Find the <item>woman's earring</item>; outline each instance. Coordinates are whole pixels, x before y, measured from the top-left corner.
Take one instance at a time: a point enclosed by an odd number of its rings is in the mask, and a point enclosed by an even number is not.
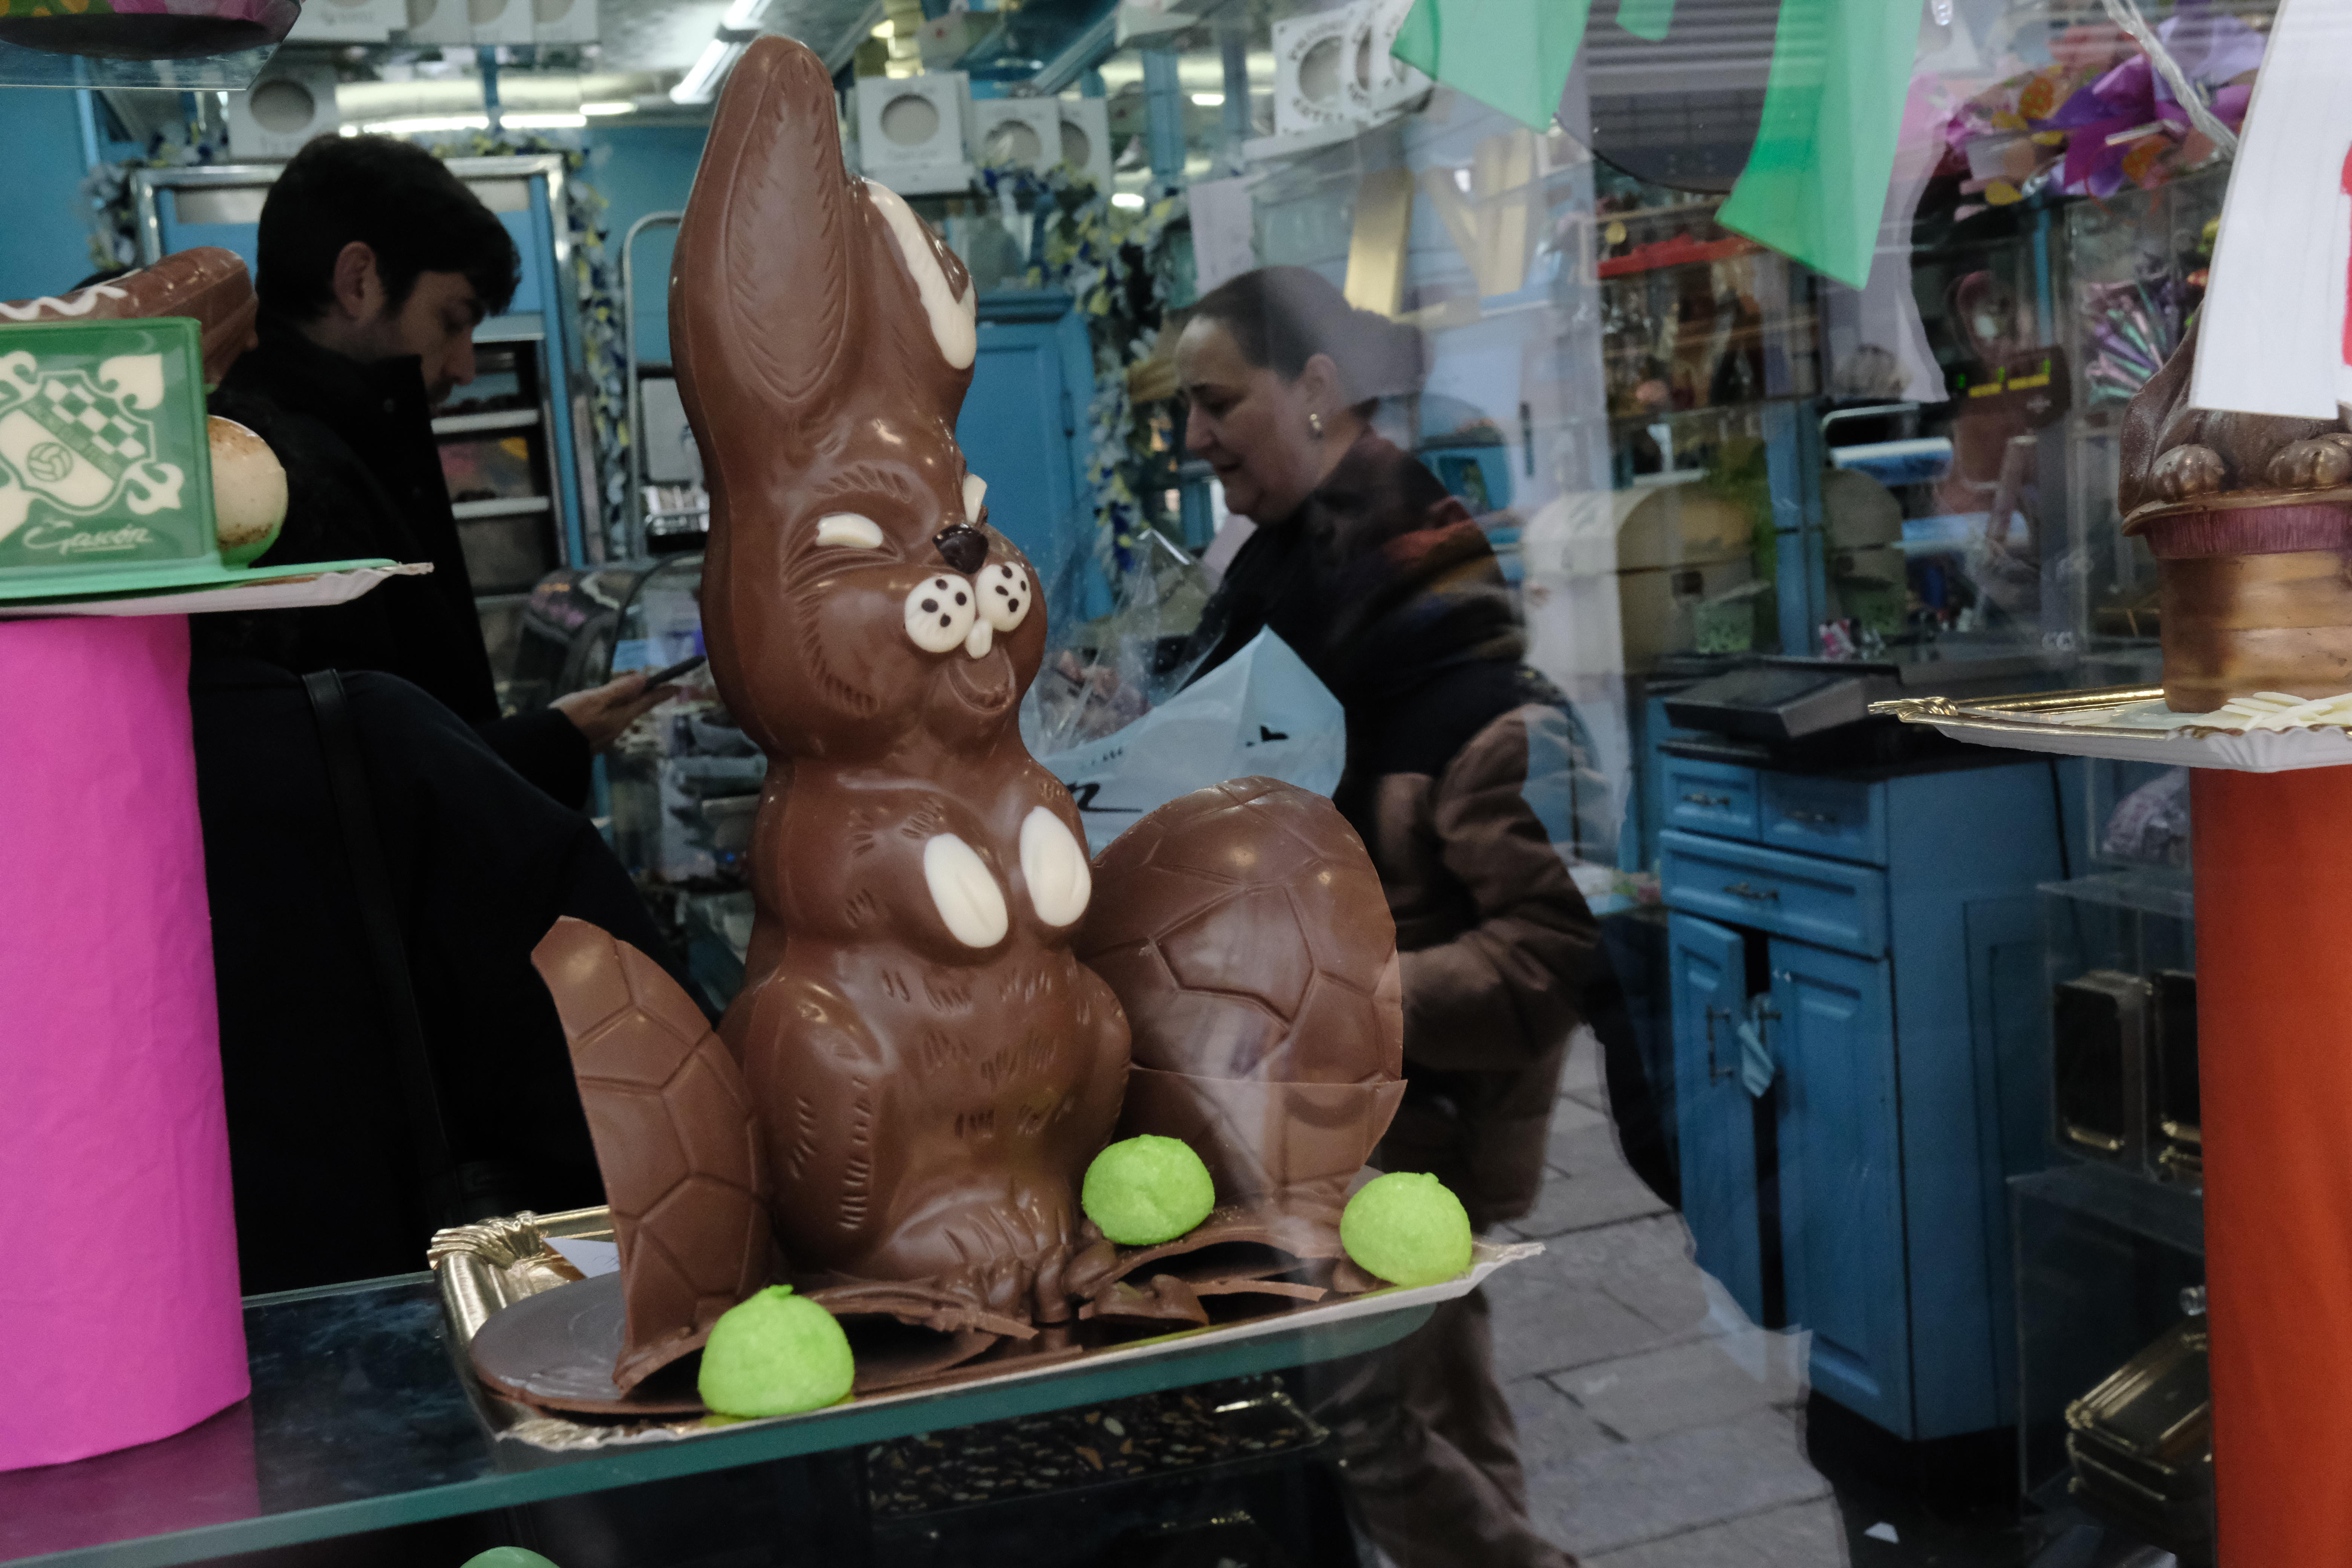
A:
[[[1307,422],[1312,435],[1319,439],[1324,434],[1324,424],[1319,413],[1310,412]]]

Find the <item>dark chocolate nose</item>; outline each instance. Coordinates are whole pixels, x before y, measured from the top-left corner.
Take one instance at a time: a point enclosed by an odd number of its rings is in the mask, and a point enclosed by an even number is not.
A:
[[[968,576],[976,573],[985,562],[989,547],[987,538],[976,529],[965,523],[956,523],[936,536],[934,542],[940,553],[955,571]]]

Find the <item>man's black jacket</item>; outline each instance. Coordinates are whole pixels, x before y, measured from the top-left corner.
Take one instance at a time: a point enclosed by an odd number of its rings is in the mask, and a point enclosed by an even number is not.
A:
[[[192,666],[191,696],[243,1284],[248,1294],[421,1269],[432,1224],[394,1068],[394,1045],[309,700],[299,679],[257,658],[206,654]],[[602,1190],[559,1019],[529,954],[560,914],[590,921],[676,968],[628,877],[590,822],[522,781],[444,707],[403,680],[361,672],[345,682],[415,997],[457,1159],[503,1162],[519,1173],[515,1202],[544,1212],[598,1203]]]
[[[418,360],[407,356],[364,365],[310,342],[295,326],[265,315],[259,322],[260,345],[239,358],[211,401],[212,412],[253,428],[274,451],[289,475],[289,510],[284,531],[262,561],[268,564],[378,557],[434,563],[430,575],[394,579],[347,605],[272,613],[256,651],[299,673],[330,668],[393,673],[423,689],[475,728],[494,752],[557,800],[575,808],[586,799],[591,752],[578,727],[554,710],[502,720],[436,446]]]

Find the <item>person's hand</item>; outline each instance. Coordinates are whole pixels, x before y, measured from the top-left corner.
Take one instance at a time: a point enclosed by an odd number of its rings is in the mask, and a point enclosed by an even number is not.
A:
[[[633,671],[599,687],[555,700],[552,706],[566,716],[584,735],[593,753],[602,752],[639,718],[678,693],[682,688],[670,683],[647,689],[644,673]]]

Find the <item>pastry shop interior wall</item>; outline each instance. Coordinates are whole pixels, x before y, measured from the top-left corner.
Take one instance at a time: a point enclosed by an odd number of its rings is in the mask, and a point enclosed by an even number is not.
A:
[[[1036,616],[893,608],[862,671],[904,650],[1025,684],[1004,724],[1061,790],[1005,852],[1094,896],[1170,903],[1051,926],[1039,961],[1133,1014],[1127,1122],[1057,1079],[1092,1142],[1263,1136],[1206,1149],[1216,1215],[1149,1265],[1055,1254],[1022,1280],[896,1277],[881,1296],[801,1289],[849,1323],[858,1400],[1101,1321],[1225,1325],[1283,1296],[1327,1310],[1378,1281],[1297,1184],[1351,1173],[1364,1126],[1395,1118],[1383,1154],[1442,1174],[1458,1168],[1480,1244],[1542,1243],[1483,1294],[1530,1499],[1496,1539],[1530,1531],[1590,1560],[1696,1529],[1751,1539],[1696,1500],[1731,1489],[1675,1442],[1789,1455],[1781,1490],[1827,1563],[1972,1530],[1921,1499],[2079,1553],[2145,1547],[2209,1563],[2215,1455],[2206,1375],[2191,773],[2169,751],[2101,757],[1971,744],[1873,705],[2045,698],[2105,688],[2144,725],[2332,725],[2352,688],[2352,615],[2338,601],[2352,437],[2322,410],[2199,414],[2196,389],[2244,384],[2236,299],[2322,294],[2224,214],[2292,176],[2265,163],[2249,91],[2269,58],[2273,0],[2143,0],[2152,43],[2060,0],[1921,0],[1917,28],[1843,29],[1831,69],[1872,102],[1852,157],[1869,198],[1830,188],[1820,158],[1790,174],[1765,127],[1779,17],[1817,0],[1599,6],[1534,103],[1507,56],[1445,53],[1397,0],[1123,5],[310,0],[275,51],[117,64],[115,75],[49,80],[58,58],[1,16],[0,328],[137,319],[79,284],[205,247],[258,269],[261,214],[290,158],[320,137],[384,137],[430,149],[510,242],[515,286],[470,334],[470,374],[408,430],[449,565],[437,605],[489,684],[469,721],[546,722],[560,704],[635,671],[677,669],[671,700],[622,726],[582,774],[592,828],[635,924],[549,940],[544,972],[575,1053],[611,1018],[561,988],[626,971],[642,1027],[692,1033],[808,942],[761,880],[771,758],[811,725],[793,698],[752,695],[742,547],[719,548],[713,474],[760,447],[740,417],[762,384],[724,348],[766,331],[781,357],[832,332],[960,476],[909,544]],[[1436,844],[1470,769],[1505,752],[1514,843],[1548,847],[1537,870],[1362,846],[1381,874],[1395,975],[1375,932],[1204,912],[1115,845],[1128,826],[1194,791],[1267,777]],[[544,1399],[545,1308],[487,1331],[463,1368],[552,1420],[700,1411],[696,1352],[744,1286],[782,1279],[759,1245],[669,1297],[633,1274],[598,1289],[626,1380]],[[832,184],[725,228],[712,170],[777,154],[730,115],[762,35],[804,43],[809,157]],[[763,1062],[737,1026],[629,1047],[727,1079],[768,1173],[736,1171],[710,1125],[684,1133],[689,1180],[733,1184],[743,1215],[767,1215],[804,1175],[810,1136],[763,1115]],[[1350,1493],[1333,1457],[1357,1439],[1304,1372],[1249,1386],[1284,1458],[1265,1533],[1386,1518]],[[649,1166],[614,1176],[631,1091],[589,1084],[562,1144],[593,1200],[600,1161],[613,1213],[546,1237],[603,1246],[668,1190]],[[54,522],[67,482],[11,444],[0,378],[0,637],[39,600],[42,562],[7,542],[16,510]],[[1739,1358],[1780,1380],[1727,1415],[1622,1410],[1645,1356]],[[1235,1026],[1213,994],[1307,1037],[1344,1013],[1372,1043],[1329,1071],[1205,1064]],[[1528,1095],[1538,1131],[1489,1168],[1416,1142],[1426,1103]],[[1608,1464],[1658,1468],[1688,1498],[1642,1522],[1600,1507]],[[1606,955],[1606,1004],[1554,1017],[1512,988]],[[899,549],[873,497],[841,501],[810,537],[826,551]],[[1514,718],[1469,736],[1479,694],[1426,701],[1468,666],[1508,685]],[[793,215],[851,213],[872,250],[805,256]],[[957,1439],[959,1464],[1076,1441],[1037,1428]],[[1121,1481],[1183,1526],[1171,1463]],[[1478,900],[1522,897],[1534,879],[1579,935]],[[814,473],[801,412],[773,415],[774,449]],[[893,896],[941,900],[930,852]],[[1087,1161],[1055,1144],[1047,1183],[1075,1190]],[[792,1268],[827,1245],[776,1220]],[[2150,1440],[2144,1401],[2193,1412]]]

